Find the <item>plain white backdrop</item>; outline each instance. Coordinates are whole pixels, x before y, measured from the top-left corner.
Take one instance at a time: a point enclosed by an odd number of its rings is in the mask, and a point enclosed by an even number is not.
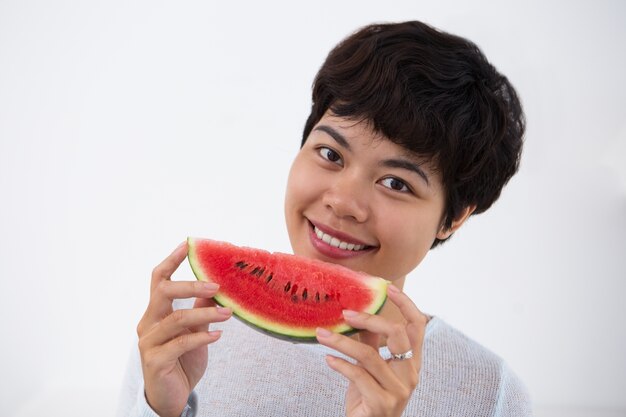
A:
[[[431,253],[409,277],[405,288],[422,310],[436,314],[506,359],[529,387],[539,416],[626,416],[626,249],[626,84],[626,5],[620,1],[488,2],[365,1],[267,2],[56,1],[0,0],[0,326],[0,416],[112,416],[129,351],[135,342],[135,327],[147,303],[150,270],[188,235],[208,237],[273,250],[290,251],[282,214],[283,193],[290,162],[296,153],[309,107],[311,80],[331,47],[358,27],[376,21],[421,20],[475,41],[520,91],[529,125],[521,169],[491,211],[474,218],[449,242]],[[176,274],[176,279],[193,279],[186,262]]]

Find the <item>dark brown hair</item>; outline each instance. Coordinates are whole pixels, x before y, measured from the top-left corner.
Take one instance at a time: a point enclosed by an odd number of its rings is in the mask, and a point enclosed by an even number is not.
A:
[[[477,46],[467,39],[443,32],[417,21],[391,24],[377,24],[366,26],[339,43],[330,53],[316,76],[313,86],[311,112],[305,124],[302,141],[302,146],[315,125],[328,109],[337,116],[369,121],[375,130],[410,151],[435,161],[445,187],[446,201],[444,224],[448,229],[464,208],[475,205],[475,214],[486,211],[498,198],[503,187],[518,169],[525,128],[524,114],[516,92],[510,82],[491,65]],[[433,248],[442,242],[436,239]]]

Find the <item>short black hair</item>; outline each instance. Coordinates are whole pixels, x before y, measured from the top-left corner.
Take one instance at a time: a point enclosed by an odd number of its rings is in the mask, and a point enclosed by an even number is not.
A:
[[[503,187],[518,170],[525,128],[525,119],[519,98],[511,83],[491,65],[476,44],[464,38],[441,31],[419,21],[397,23],[373,24],[362,28],[342,41],[330,52],[315,78],[312,90],[312,108],[304,127],[302,146],[315,125],[329,109],[336,116],[369,121],[374,130],[410,151],[433,160],[441,176],[446,195],[444,226],[448,228],[466,207],[477,206],[473,214],[484,212],[497,200]],[[432,248],[443,242],[436,238]]]

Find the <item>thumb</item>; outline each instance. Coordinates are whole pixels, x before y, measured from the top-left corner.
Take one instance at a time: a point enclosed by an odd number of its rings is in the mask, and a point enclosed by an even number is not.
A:
[[[211,298],[196,298],[194,302],[193,308],[197,308],[213,307],[216,305],[215,301]]]

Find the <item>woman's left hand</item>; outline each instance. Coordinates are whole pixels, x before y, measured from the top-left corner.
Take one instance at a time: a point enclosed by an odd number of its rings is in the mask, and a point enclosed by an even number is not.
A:
[[[331,368],[350,380],[346,396],[346,415],[350,417],[383,416],[401,416],[419,380],[422,346],[427,319],[407,296],[391,284],[388,288],[388,298],[397,306],[404,317],[406,324],[392,322],[380,316],[363,313],[344,313],[345,319],[352,327],[363,330],[360,334],[360,341],[322,329],[318,329],[317,338],[320,343],[336,350],[358,361],[355,365],[343,359],[329,355],[325,359]],[[388,348],[392,354],[402,354],[412,350],[413,358],[400,360],[396,359],[384,360],[379,353],[379,341],[381,335],[386,337]]]

